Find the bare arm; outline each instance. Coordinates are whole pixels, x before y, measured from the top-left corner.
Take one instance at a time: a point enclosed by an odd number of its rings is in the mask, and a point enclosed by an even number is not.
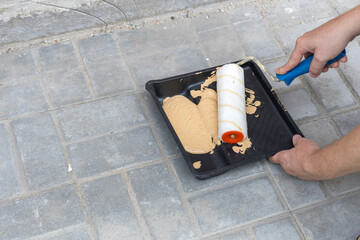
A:
[[[353,173],[360,171],[360,125],[347,135],[335,142],[321,149],[319,148],[317,144],[310,140],[297,135],[293,136],[293,140],[295,147],[289,150],[282,151],[269,158],[271,162],[280,164],[288,174],[295,176],[304,180],[321,180],[330,179]]]
[[[295,47],[287,63],[283,66],[277,69],[275,73],[284,74],[299,64],[302,58],[314,54],[314,57],[310,67],[310,77],[317,77],[323,71],[327,71],[328,69],[325,65],[327,61],[336,57],[347,45],[353,39],[360,34],[360,6],[359,6],[329,21],[317,28],[306,33],[297,39]],[[330,67],[338,67],[339,65],[339,61],[330,65]],[[345,57],[340,60],[340,62],[346,62],[348,58]]]

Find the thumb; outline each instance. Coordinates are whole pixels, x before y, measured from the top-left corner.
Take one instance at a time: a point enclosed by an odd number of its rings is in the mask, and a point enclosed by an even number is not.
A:
[[[307,51],[297,45],[296,44],[295,48],[291,54],[291,55],[287,63],[283,66],[275,70],[277,74],[284,74],[286,73],[297,66],[299,64],[303,57],[307,52]]]
[[[302,138],[299,134],[295,134],[297,135],[294,135],[292,141],[293,141],[293,145],[296,146],[296,145],[301,138],[302,140]]]

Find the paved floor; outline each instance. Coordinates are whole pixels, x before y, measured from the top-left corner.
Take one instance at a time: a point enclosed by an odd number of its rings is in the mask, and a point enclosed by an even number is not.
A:
[[[89,5],[73,6],[65,12],[43,12],[11,18],[12,5],[7,7],[8,20],[4,14],[0,27],[0,151],[0,239],[209,239],[277,239],[351,240],[360,234],[360,173],[328,181],[314,182],[301,181],[286,175],[282,169],[264,160],[244,166],[209,180],[197,181],[191,174],[148,93],[144,89],[145,81],[181,74],[240,59],[253,54],[271,70],[285,62],[297,37],[357,4],[355,0],[298,0],[216,2],[208,1],[200,2],[174,1],[170,4],[154,1],[131,1],[134,6],[133,15],[127,12],[127,21],[120,18],[107,23],[101,3],[90,9],[107,26],[96,26],[78,13]],[[302,76],[289,87],[276,83],[272,86],[305,135],[324,146],[344,135],[360,123],[360,46],[358,38],[347,47],[349,62],[337,70],[332,70],[315,80]],[[107,1],[115,5],[121,1]],[[156,11],[148,10],[151,5]]]

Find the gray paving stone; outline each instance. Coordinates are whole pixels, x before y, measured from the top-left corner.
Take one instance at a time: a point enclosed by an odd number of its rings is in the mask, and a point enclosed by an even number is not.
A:
[[[12,197],[19,194],[21,191],[18,179],[18,175],[15,164],[11,149],[7,132],[6,132],[4,124],[0,124],[0,184],[0,200],[5,198]]]
[[[27,240],[75,240],[90,240],[90,238],[87,231],[84,229],[78,229],[80,230],[75,230],[67,233],[61,234],[57,236],[51,237],[34,237]]]
[[[299,120],[307,117],[311,117],[319,114],[319,112],[316,106],[308,93],[305,89],[301,88],[299,89],[293,90],[286,92],[278,94],[278,96],[283,104],[294,120]]]
[[[237,231],[235,232],[234,232],[226,234],[222,234],[219,236],[207,238],[204,240],[250,240],[250,239],[246,233],[245,231]]]
[[[329,190],[335,195],[337,195],[349,192],[355,190],[360,189],[359,183],[360,181],[360,173],[355,173],[345,176],[341,177],[331,180],[325,181],[326,186],[327,185]]]
[[[12,125],[21,160],[24,168],[27,181],[30,189],[38,189],[62,183],[71,180],[67,172],[67,167],[66,162],[56,130],[50,114],[42,114],[18,120],[12,122]]]
[[[42,90],[40,82],[36,80],[33,80],[11,85],[0,86],[0,95],[2,100],[0,102],[0,118],[9,118],[33,112],[47,109],[48,105],[46,101],[45,96]]]
[[[128,95],[120,96],[96,101],[57,111],[56,114],[58,117],[65,137],[67,141],[74,141],[86,137],[92,136],[106,132],[124,129],[145,122],[145,117],[138,101],[135,95],[130,94]]]
[[[136,129],[126,131],[95,139],[89,141],[73,144],[68,147],[71,161],[72,161],[73,168],[78,177],[85,177],[115,169],[134,165],[149,161],[158,159],[162,157],[150,127],[141,127]]]
[[[44,74],[44,77],[46,84],[47,89],[50,95],[52,103],[56,106],[61,106],[69,104],[76,103],[87,100],[91,99],[91,95],[86,85],[84,76],[82,72],[78,70],[69,69],[68,71],[64,72],[51,72]]]
[[[14,52],[0,55],[0,84],[7,82],[13,82],[19,79],[24,78],[28,78],[36,75],[37,73],[35,63],[31,51],[23,51],[21,52]]]
[[[156,55],[144,57],[136,58],[129,60],[130,65],[135,75],[137,84],[142,89],[147,81],[157,79],[174,76],[186,73],[203,69],[208,67],[208,64],[200,50],[193,48],[188,48],[182,49],[180,48],[178,49],[164,52]]]
[[[144,91],[140,93],[143,99],[145,106],[148,110],[152,119],[153,119],[155,125],[155,129],[157,133],[160,143],[163,147],[167,155],[172,155],[180,153],[180,151],[178,148],[173,136],[172,135],[165,122],[160,112],[152,98],[150,94]]]
[[[261,5],[264,10],[265,17],[274,25],[280,25],[298,23],[302,23],[304,20],[316,18],[324,18],[330,16],[336,16],[329,5],[326,0],[310,1],[312,0],[292,0],[274,1],[270,2],[265,0],[261,0]]]
[[[77,57],[73,46],[70,40],[64,42],[58,43],[38,48],[39,58],[42,72],[64,72],[70,69],[74,69],[81,70],[80,64]]]
[[[164,163],[161,163],[129,172],[129,177],[141,209],[150,231],[151,235],[156,239],[191,239],[195,237],[195,234],[189,218],[186,213],[184,206],[177,190],[175,180]]]
[[[263,19],[258,10],[255,6],[247,5],[244,6],[238,7],[231,10],[226,11],[226,13],[229,17],[230,21],[233,23],[245,24],[250,21],[257,20],[261,20]]]
[[[360,73],[360,69],[359,68],[356,64],[356,62],[360,60],[360,49],[359,45],[354,42],[350,42],[346,48],[347,52],[348,62],[344,64],[341,64],[340,68],[348,80],[351,85],[358,95],[359,97],[360,95],[360,82],[358,77]]]
[[[252,6],[243,6],[227,12],[232,23],[239,36],[239,42],[246,51],[249,56],[254,56],[260,60],[264,60],[273,58],[283,56],[284,54],[272,33],[271,32],[266,25],[258,10]]]
[[[126,55],[131,56],[135,55],[140,56],[152,54],[154,52],[161,52],[169,48],[176,46],[188,45],[194,43],[195,37],[195,32],[188,21],[179,20],[175,22],[167,22],[159,24],[144,27],[134,30],[126,31],[122,31],[118,33],[119,38],[118,39],[121,44]]]
[[[47,13],[31,17],[27,17],[23,18],[19,17],[14,18],[7,22],[0,21],[0,44],[6,44],[19,42],[23,42],[38,38],[61,34],[64,33],[83,29],[91,27],[97,27],[104,26],[104,23],[97,19],[88,15],[79,12],[73,11],[65,11],[67,12],[55,13]]]
[[[265,60],[274,58],[284,56],[284,52],[281,49],[277,41],[274,36],[268,28],[265,23],[263,19],[255,20],[257,19],[249,19],[249,21],[234,23],[234,27],[238,33],[240,41],[243,47],[246,51],[249,56],[254,56],[260,60]]]
[[[335,9],[339,11],[340,15],[341,14],[359,5],[359,2],[356,0],[348,0],[344,2],[345,1],[339,0],[330,0],[330,1],[335,8]]]
[[[315,208],[311,208],[306,211],[300,211],[294,213],[300,223],[306,239],[326,240],[331,239],[338,239],[351,240],[355,239],[359,235],[360,217],[360,200],[359,202],[360,194],[358,194],[347,197],[346,198],[338,199],[329,203]]]
[[[78,60],[71,42],[69,42],[60,43],[39,48],[38,50],[39,54],[42,72],[44,72],[44,79],[51,98],[54,105],[59,106],[82,101],[92,98],[86,84],[82,69]]]
[[[116,175],[86,183],[82,185],[86,202],[89,208],[90,213],[95,225],[96,231],[98,235],[99,239],[143,239],[142,233],[136,217],[135,211],[128,193],[126,185],[121,176],[122,175]]]
[[[104,95],[117,93],[119,92],[133,89],[131,82],[131,76],[130,76],[125,63],[117,49],[115,43],[110,35],[102,35],[94,37],[79,40],[79,48],[84,60],[87,70],[92,82],[92,84],[98,95],[102,96]]]
[[[309,83],[324,106],[327,111],[331,111],[340,109],[348,106],[355,105],[355,100],[352,94],[335,70],[331,69],[326,73],[322,73],[318,78],[311,78],[308,74],[306,77]]]
[[[267,178],[260,178],[229,187],[201,195],[190,199],[190,202],[197,217],[200,225],[201,231],[204,233],[209,233],[253,220],[259,218],[277,214],[283,211],[284,209],[279,200],[273,187]]]
[[[192,174],[183,157],[183,156],[172,159],[171,161],[174,166],[176,172],[181,182],[185,192],[192,192],[208,188],[226,183],[240,179],[249,176],[258,174],[264,172],[264,170],[260,162],[251,163],[243,166],[241,166],[235,169],[225,173],[219,176],[202,181],[197,180]]]
[[[238,36],[231,26],[224,26],[199,32],[198,36],[200,44],[204,50],[205,55],[208,57],[212,65],[221,65],[227,63],[236,61],[244,58],[246,55],[241,48],[241,44]]]
[[[208,30],[217,28],[218,27],[222,27],[227,25],[231,25],[231,23],[228,16],[228,11],[227,11],[223,13],[219,12],[210,13],[198,16],[192,19],[190,24],[193,26],[196,31],[196,32],[200,32]]]
[[[295,227],[290,218],[285,218],[287,219],[283,219],[268,223],[254,228],[254,232],[258,240],[266,240],[270,239],[283,240],[299,240],[301,239],[297,232]]]
[[[310,139],[316,142],[320,147],[324,147],[337,140],[339,137],[336,132],[334,128],[329,122],[327,119],[322,119],[310,122],[299,125],[300,130],[301,130],[305,137]]]
[[[302,85],[300,78],[295,78],[289,87],[284,82],[280,81],[281,82],[276,82],[270,79],[268,79],[269,82],[274,89],[275,91],[281,89],[285,88],[289,88],[297,86]],[[271,62],[264,63],[264,65],[268,72],[269,72],[274,76],[276,76],[275,69],[282,66],[286,63],[288,59],[284,60],[279,60],[281,61],[276,60]]]
[[[296,178],[289,175],[282,169],[280,165],[274,164],[269,163],[270,169],[284,197],[288,203],[289,207],[293,209],[293,208],[300,207],[305,205],[309,205],[312,203],[325,199],[326,197],[321,188],[319,182],[305,181]]]
[[[0,233],[1,231],[0,239],[22,239],[56,230],[84,222],[84,218],[74,191],[73,187],[68,187],[66,188],[60,189],[44,193],[43,194],[22,199],[0,205]]]
[[[282,42],[285,47],[288,57],[289,57],[293,49],[294,49],[297,38],[301,36],[305,33],[312,30],[317,27],[318,27],[326,22],[332,18],[324,18],[326,19],[321,19],[315,20],[308,22],[304,22],[300,24],[293,25],[286,27],[275,29],[277,32],[281,42]]]
[[[346,135],[348,133],[360,124],[360,109],[359,109],[341,114],[335,115],[333,118],[334,121],[336,126],[337,126],[342,134],[342,135]]]

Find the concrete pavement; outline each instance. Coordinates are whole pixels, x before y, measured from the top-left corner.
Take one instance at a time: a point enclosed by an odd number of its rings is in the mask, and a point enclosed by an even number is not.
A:
[[[278,166],[263,160],[241,167],[209,180],[199,181],[192,176],[149,94],[144,89],[144,84],[149,80],[167,77],[198,70],[236,60],[252,55],[260,59],[271,72],[286,61],[297,37],[356,5],[357,1],[328,0],[224,1],[89,1],[78,5],[65,1],[44,1],[40,4],[33,1],[17,1],[18,5],[1,2],[0,44],[0,239],[208,239],[248,239],[252,240],[273,239],[345,239],[354,240],[360,233],[360,173],[328,181],[308,182],[290,177]],[[344,135],[360,123],[359,39],[355,39],[347,48],[349,61],[336,70],[331,70],[316,80],[303,75],[288,87],[278,83],[272,84],[284,105],[305,135],[323,147]]]

